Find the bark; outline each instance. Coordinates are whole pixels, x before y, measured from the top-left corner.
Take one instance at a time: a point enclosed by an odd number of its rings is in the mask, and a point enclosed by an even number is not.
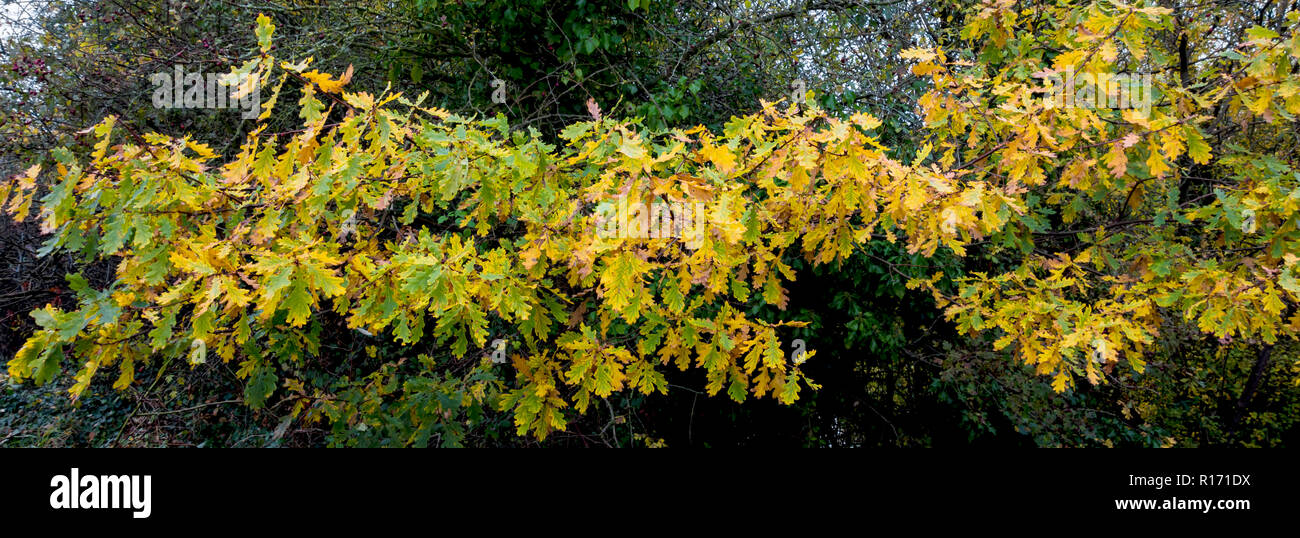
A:
[[[1229,427],[1229,433],[1236,432],[1264,378],[1267,373],[1273,347],[1273,344],[1266,344],[1258,351],[1254,367],[1243,391],[1236,404],[1236,410]]]

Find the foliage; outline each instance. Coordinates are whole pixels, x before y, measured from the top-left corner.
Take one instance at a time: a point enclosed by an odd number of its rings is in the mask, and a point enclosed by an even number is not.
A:
[[[110,368],[117,388],[136,386],[136,371],[161,361],[187,359],[195,370],[236,364],[245,404],[284,405],[304,423],[327,422],[336,445],[459,445],[495,437],[504,419],[520,434],[546,440],[606,406],[615,425],[614,400],[645,410],[641,397],[668,394],[676,375],[702,376],[705,394],[742,402],[767,396],[786,406],[808,396],[819,364],[867,348],[882,362],[851,362],[850,373],[884,368],[886,376],[855,374],[835,381],[864,382],[895,417],[928,397],[962,409],[972,438],[1010,428],[1042,444],[1273,444],[1294,422],[1298,180],[1290,137],[1300,100],[1298,14],[1278,15],[1240,32],[1200,27],[1195,7],[1116,2],[1030,4],[991,0],[970,10],[957,41],[944,37],[900,54],[930,87],[916,102],[920,132],[889,131],[903,143],[893,151],[882,141],[885,123],[866,112],[761,101],[759,111],[712,127],[673,128],[660,120],[607,118],[596,99],[582,104],[591,121],[569,123],[554,137],[535,128],[512,128],[504,116],[474,120],[397,92],[350,91],[351,79],[274,57],[271,18],[258,17],[258,53],[235,71],[253,74],[272,94],[259,124],[230,157],[188,136],[125,133],[113,116],[93,128],[88,160],[64,149],[15,177],[0,197],[16,220],[34,218],[50,237],[41,251],[118,262],[111,282],[101,287],[70,274],[78,306],[33,311],[40,328],[9,363],[10,378],[47,383],[73,360],[75,400]],[[1106,81],[1137,72],[1158,73],[1150,107],[1060,107],[1045,79],[1068,73],[1082,75],[1087,95],[1114,95]],[[890,421],[875,406],[818,396],[800,412],[837,418],[873,413],[886,421],[897,444],[926,443],[947,432]],[[800,282],[832,274],[907,303],[890,306],[859,290],[810,306]],[[659,233],[648,209],[702,207],[702,225]],[[860,443],[868,433],[831,422],[812,442]],[[794,353],[796,337],[820,346],[829,335],[843,336],[844,354]],[[267,122],[293,101],[302,128],[273,133]],[[625,429],[624,441],[658,445],[661,440]],[[947,323],[916,311],[931,300]],[[507,345],[507,364],[495,363],[498,338]],[[1278,399],[1251,403],[1268,386]]]
[[[300,105],[305,128],[282,146],[256,132],[247,139],[238,158],[217,168],[205,164],[216,155],[205,145],[155,134],[113,146],[113,117],[94,129],[99,141],[85,169],[68,152],[56,152],[59,183],[43,198],[42,227],[53,235],[45,247],[122,258],[115,282],[102,291],[70,276],[81,307],[67,312],[50,307],[34,313],[41,328],[10,363],[10,376],[46,382],[62,367],[65,346],[85,361],[70,392],[79,397],[99,369],[118,366],[118,388],[132,384],[136,362],[147,362],[156,353],[187,353],[196,345],[239,365],[248,404],[259,407],[282,383],[308,417],[355,423],[354,408],[284,372],[320,352],[321,311],[334,312],[352,328],[414,345],[427,337],[447,345],[456,359],[488,342],[490,324],[511,327],[522,348],[512,356],[517,386],[500,390],[500,407],[514,410],[519,433],[564,430],[569,405],[582,414],[596,397],[627,389],[648,393],[666,391],[660,365],[706,369],[709,392],[743,400],[750,394],[794,402],[805,380],[798,365],[812,355],[787,359],[776,330],[798,322],[765,322],[746,315],[747,304],[785,306],[784,282],[793,276],[781,256],[792,247],[814,264],[843,260],[878,226],[906,231],[911,249],[933,254],[941,243],[960,248],[959,228],[916,216],[946,214],[966,197],[999,207],[1014,202],[975,183],[959,190],[925,166],[910,167],[889,159],[868,132],[880,123],[864,113],[842,122],[815,110],[765,108],[762,114],[733,120],[722,140],[701,128],[654,136],[608,118],[574,125],[561,134],[571,144],[558,152],[536,136],[507,135],[504,119],[475,123],[394,95],[341,92],[341,81],[292,64],[279,65],[306,83]],[[707,228],[684,228],[681,240],[638,240],[591,233],[606,225],[586,205],[621,198],[691,202],[707,207]],[[426,402],[412,413],[470,409],[494,399],[484,388],[466,390],[459,400]],[[239,69],[271,80],[270,20],[259,19],[262,56]],[[454,212],[446,232],[384,227],[392,221],[404,228],[440,210]],[[39,166],[17,178],[12,206],[22,220]],[[335,126],[318,94],[346,112]],[[993,232],[974,221],[961,227],[965,234]],[[436,413],[423,432],[445,423]],[[375,390],[381,395],[397,391],[391,383]],[[559,391],[561,384],[575,387],[568,398]],[[918,192],[892,201],[889,193]]]

